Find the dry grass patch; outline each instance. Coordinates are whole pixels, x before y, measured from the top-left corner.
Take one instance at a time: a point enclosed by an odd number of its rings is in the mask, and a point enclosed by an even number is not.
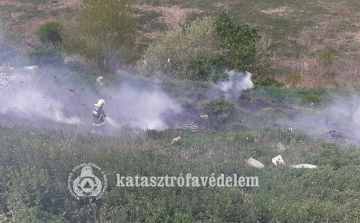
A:
[[[36,6],[30,3],[22,3],[15,0],[0,0],[0,7],[3,6],[5,7],[10,6],[16,8],[23,8],[25,7],[31,11],[35,11],[37,13],[33,15],[29,15],[29,12],[26,10],[20,10],[16,11],[14,8],[14,11],[8,14],[3,14],[3,16],[9,20],[13,27],[14,23],[19,23],[19,25],[16,25],[18,30],[19,30],[22,48],[22,50],[26,52],[30,50],[33,45],[39,44],[36,35],[38,28],[46,22],[60,19],[51,14],[51,12],[55,12],[68,8],[74,9],[80,7],[83,1],[84,0],[69,0],[49,1],[45,4],[40,4]],[[25,14],[26,20],[22,18]]]
[[[217,2],[218,3],[214,3],[213,6],[221,9],[226,11],[230,11],[232,7],[229,3]]]
[[[335,79],[338,84],[340,88],[352,90],[360,87],[360,66],[359,62],[360,58],[360,53],[355,52],[357,53],[350,53],[346,54],[336,62],[336,77]]]
[[[164,22],[170,27],[168,28],[175,29],[179,27],[179,26],[185,24],[187,18],[189,14],[194,14],[192,13],[198,14],[202,13],[202,11],[197,9],[183,8],[179,6],[159,6],[141,5],[137,5],[139,6],[134,6],[134,8],[144,11],[154,11],[162,14],[159,19]]]
[[[291,8],[287,7],[281,7],[277,8],[264,10],[261,10],[261,12],[267,15],[273,15],[284,16],[284,15],[292,13],[294,11]]]
[[[342,47],[347,49],[347,44],[349,44],[349,39],[356,37],[355,33],[348,31],[344,31],[348,28],[350,28],[348,24],[357,24],[356,18],[357,18],[354,14],[353,10],[347,7],[343,4],[332,3],[322,2],[321,6],[325,9],[331,14],[320,16],[318,20],[318,25],[305,29],[299,34],[297,38],[297,42],[309,48],[309,54],[327,48],[331,48],[336,50]]]
[[[347,37],[346,33],[340,33],[338,32],[344,22],[349,20],[345,18],[333,18],[335,19],[330,19],[326,21],[320,22],[319,21],[319,25],[312,27],[302,31],[299,35],[297,39],[298,43],[305,46],[309,48],[309,53],[312,53],[330,47],[334,49],[338,48],[345,43],[343,42]]]
[[[353,10],[347,7],[343,4],[336,3],[322,2],[321,1],[321,6],[326,9],[331,13],[339,15],[350,16],[352,16],[356,13]]]

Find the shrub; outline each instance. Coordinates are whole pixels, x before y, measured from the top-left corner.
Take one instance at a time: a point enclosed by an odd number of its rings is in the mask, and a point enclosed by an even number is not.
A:
[[[138,71],[145,75],[152,75],[165,74],[179,78],[186,78],[194,80],[208,80],[212,73],[231,69],[239,71],[255,71],[261,74],[266,74],[270,66],[270,59],[272,55],[270,50],[270,42],[262,40],[258,33],[257,29],[251,27],[245,24],[238,24],[225,13],[220,13],[216,19],[205,17],[194,21],[188,26],[183,29],[181,28],[167,32],[165,37],[153,43],[145,50],[144,54],[137,64]]]
[[[297,85],[301,80],[301,75],[293,72],[290,72],[288,76],[286,77],[285,82],[286,82],[288,86],[293,87],[293,88],[297,86]]]
[[[132,5],[130,1],[126,0],[91,0],[86,2],[76,15],[76,24],[69,23],[62,32],[63,44],[65,51],[83,56],[91,64],[95,66],[102,72],[108,73],[116,71],[118,67],[132,62],[133,58],[133,50],[135,39],[136,24],[132,14]]]
[[[325,50],[320,52],[316,55],[316,59],[319,65],[323,67],[328,68],[332,65],[333,65],[334,61],[334,55],[332,51],[328,50]]]
[[[37,34],[38,38],[40,39],[41,43],[46,44],[51,44],[55,46],[56,45],[61,43],[62,41],[61,33],[62,25],[60,22],[50,21],[52,22],[48,22],[39,27]]]
[[[54,47],[44,46],[38,46],[40,47],[36,47],[33,52],[30,53],[30,58],[36,65],[43,66],[50,66],[48,65],[55,66],[59,66],[63,64],[63,59],[61,55]]]
[[[198,76],[199,79],[204,79],[202,76],[206,79],[208,75],[201,72],[208,69],[207,65],[209,65],[208,61],[201,60],[201,58],[208,58],[216,52],[218,44],[218,40],[214,32],[214,20],[208,16],[194,21],[184,29],[181,28],[167,32],[165,37],[153,43],[145,50],[144,54],[137,64],[137,67],[141,74],[148,75],[166,73],[166,74],[179,77],[188,76]]]
[[[283,85],[283,84],[274,79],[274,78],[266,76],[257,76],[252,80],[255,86],[259,85],[262,86],[269,86],[282,87]]]
[[[211,101],[204,106],[207,116],[208,114],[209,121],[211,126],[218,130],[219,129],[223,129],[225,124],[226,124],[230,121],[233,120],[235,112],[235,103],[231,101],[225,99],[225,97],[221,96],[220,98]]]
[[[71,210],[66,210],[64,199],[66,195],[66,191],[60,189],[60,188],[49,175],[47,170],[38,170],[34,171],[24,171],[20,174],[12,181],[13,185],[9,195],[9,205],[15,213],[14,216],[19,222],[66,222],[65,217],[66,212]]]
[[[253,68],[256,63],[257,55],[258,42],[261,38],[259,34],[257,29],[253,28],[246,24],[239,24],[234,21],[229,15],[222,11],[218,16],[215,21],[215,27],[217,35],[221,38],[221,47],[222,49],[219,54],[217,61],[215,61],[218,66],[229,69],[233,69],[239,71],[248,71],[252,72]]]

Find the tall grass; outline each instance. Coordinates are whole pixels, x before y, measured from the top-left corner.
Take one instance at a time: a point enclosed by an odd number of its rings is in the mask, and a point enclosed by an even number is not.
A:
[[[300,219],[310,222],[357,220],[357,215],[354,208],[359,201],[356,191],[360,189],[353,173],[359,170],[359,153],[357,147],[347,147],[328,142],[315,140],[305,134],[279,130],[256,132],[193,133],[180,131],[145,132],[141,134],[122,133],[111,137],[98,137],[90,135],[83,135],[69,136],[59,131],[46,131],[22,127],[4,127],[0,128],[1,135],[1,174],[2,178],[1,203],[6,205],[5,209],[12,210],[15,218],[21,221],[31,221],[51,220],[55,222],[72,222],[86,219],[95,222],[141,221],[190,222],[233,222],[240,218],[244,222],[264,221],[269,222],[296,222]],[[122,188],[116,187],[116,173],[129,176],[163,176],[167,174],[173,176],[190,173],[194,176],[208,176],[222,174],[228,175],[257,176],[259,180],[259,188],[213,188],[209,187],[189,188]],[[101,167],[107,175],[109,186],[103,198],[99,201],[87,200],[76,202],[68,193],[66,185],[68,175],[75,166],[89,161]],[[319,165],[318,169],[309,170],[293,169],[286,167],[274,167],[270,159],[279,154],[276,147],[278,141],[287,141],[286,148],[281,154],[288,165],[308,162]],[[246,164],[245,160],[251,157],[256,158],[265,164],[265,169],[256,169]],[[179,143],[172,145],[171,140],[178,135],[182,137]],[[32,187],[24,187],[20,185],[27,185]]]

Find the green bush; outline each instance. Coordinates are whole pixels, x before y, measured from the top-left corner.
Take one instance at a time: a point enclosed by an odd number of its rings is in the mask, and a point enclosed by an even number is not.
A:
[[[255,86],[267,86],[282,87],[283,85],[283,84],[274,79],[274,78],[266,76],[257,76],[252,79],[254,80],[252,80]]]
[[[207,70],[208,63],[205,61],[201,61],[201,58],[207,58],[214,54],[218,50],[217,46],[219,45],[217,37],[215,36],[214,21],[211,17],[205,17],[204,18],[198,19],[194,21],[184,29],[181,28],[167,32],[165,37],[153,43],[145,50],[144,54],[137,64],[137,67],[140,72],[145,75],[162,74],[166,74],[170,76],[180,77],[189,76],[198,76],[199,79],[204,79],[202,76],[208,77],[208,74],[201,73],[201,70]]]
[[[326,100],[327,100],[328,94],[327,96],[327,91],[323,89],[299,89],[297,93],[298,93],[303,102],[307,103],[311,103],[318,104]]]
[[[222,129],[226,126],[223,126],[232,120],[233,120],[236,108],[235,107],[235,103],[231,101],[225,99],[225,97],[221,96],[220,98],[211,101],[204,106],[206,114],[208,115],[209,121],[211,126],[218,130],[218,129]]]
[[[227,69],[233,69],[239,71],[255,71],[262,75],[267,74],[270,67],[270,61],[271,55],[270,46],[270,42],[263,41],[259,35],[258,30],[245,24],[239,24],[230,18],[227,14],[222,12],[216,19],[208,17],[199,18],[183,29],[181,28],[167,32],[165,37],[154,42],[145,50],[144,54],[138,62],[137,68],[141,74],[150,76],[155,75],[164,74],[178,78],[186,78],[194,80],[208,80],[213,72],[221,72]]]
[[[133,14],[131,1],[127,0],[90,0],[84,2],[85,5],[76,13],[76,23],[69,21],[62,31],[63,47],[66,52],[80,55],[100,71],[106,73],[115,73],[117,69],[121,66],[127,65],[133,61],[134,57],[134,47],[136,35],[136,26]]]
[[[301,80],[301,75],[293,72],[290,72],[288,76],[286,77],[285,81],[289,87],[293,87],[293,88],[297,86],[297,85]]]
[[[60,185],[56,185],[56,181],[50,177],[47,170],[43,170],[27,171],[25,170],[12,181],[13,184],[9,196],[9,206],[15,212],[14,217],[20,222],[57,222],[59,223],[66,222],[66,211],[70,214],[70,210],[66,210],[64,200],[65,200],[66,192],[60,189]]]
[[[48,22],[39,27],[37,34],[38,38],[40,39],[41,43],[46,44],[51,44],[55,46],[55,45],[60,44],[62,43],[62,39],[61,35],[62,25],[60,22],[50,21],[52,22]]]
[[[225,68],[244,72],[247,71],[254,72],[253,68],[257,61],[257,54],[258,42],[261,38],[259,34],[257,29],[250,26],[246,24],[236,23],[226,12],[221,12],[218,16],[215,21],[215,27],[217,35],[221,38],[221,47],[222,49],[219,54],[218,59],[214,62],[219,66]]]
[[[319,52],[316,56],[316,60],[319,65],[323,67],[328,68],[332,65],[333,65],[334,61],[334,53],[330,50],[326,50]]]
[[[34,51],[29,54],[30,58],[36,65],[43,66],[59,66],[63,65],[63,59],[61,55],[54,47],[46,46],[39,46],[35,48]]]

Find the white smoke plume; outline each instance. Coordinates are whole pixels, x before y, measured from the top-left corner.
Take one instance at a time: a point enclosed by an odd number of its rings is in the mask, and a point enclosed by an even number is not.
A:
[[[180,113],[182,110],[181,106],[178,104],[167,95],[157,86],[155,86],[150,89],[140,89],[131,85],[130,83],[123,83],[114,91],[106,91],[105,98],[110,98],[108,105],[104,109],[109,109],[109,114],[113,119],[121,121],[124,124],[130,124],[143,129],[154,129],[161,130],[168,127],[166,119]]]
[[[32,74],[19,70],[13,70],[12,74],[0,73],[0,89],[2,97],[2,105],[0,108],[0,114],[12,116],[16,116],[24,120],[28,119],[31,122],[38,118],[48,119],[57,122],[72,124],[80,124],[80,119],[74,116],[66,117],[63,112],[64,106],[62,102],[55,99],[35,81],[38,80]],[[22,73],[21,75],[16,72]]]
[[[130,83],[124,82],[117,86],[101,86],[95,91],[89,85],[83,84],[77,84],[71,81],[69,72],[63,76],[64,71],[53,69],[42,70],[40,69],[17,68],[8,73],[0,73],[0,90],[2,97],[2,105],[0,108],[0,122],[6,122],[9,118],[13,124],[28,124],[40,126],[48,125],[49,121],[77,126],[92,127],[92,110],[96,102],[101,98],[106,100],[105,111],[112,128],[119,129],[126,125],[136,128],[147,129],[164,129],[168,127],[167,119],[171,118],[182,111],[181,107],[161,90],[158,84],[152,83],[152,87],[143,88],[135,86]]]
[[[233,71],[227,71],[226,73],[228,76],[228,80],[224,81],[221,81],[216,84],[215,88],[221,91],[221,94],[224,94],[225,98],[230,99],[235,99],[239,97],[242,91],[253,88],[255,86],[254,85],[251,79],[252,75],[249,71],[244,74],[240,72],[236,72],[232,70]]]
[[[276,122],[282,127],[297,129],[306,132],[315,137],[326,136],[336,133],[336,137],[338,137],[352,141],[360,142],[360,95],[352,95],[350,96],[333,96],[333,101],[323,108],[315,108],[299,111],[295,118],[290,120],[278,119]]]

